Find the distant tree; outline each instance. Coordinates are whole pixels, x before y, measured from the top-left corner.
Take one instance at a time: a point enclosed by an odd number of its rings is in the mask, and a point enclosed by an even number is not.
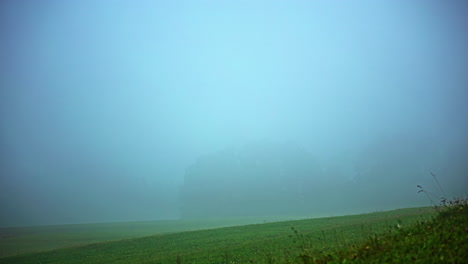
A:
[[[181,209],[183,217],[195,217],[241,215],[256,215],[293,213],[297,214],[306,212],[310,204],[311,193],[316,187],[321,172],[319,166],[308,152],[295,146],[280,144],[256,144],[237,149],[232,149],[201,157],[191,166],[186,171],[184,183],[181,192]]]
[[[417,193],[416,186],[422,182],[426,178],[430,177],[429,172],[436,165],[431,161],[435,151],[431,143],[414,137],[393,137],[375,142],[367,147],[358,158],[356,164],[356,171],[355,184],[353,188],[358,193],[354,196],[361,198],[356,200],[364,206],[367,204],[375,208],[385,209],[387,207],[396,207],[408,205],[409,201],[414,201]]]

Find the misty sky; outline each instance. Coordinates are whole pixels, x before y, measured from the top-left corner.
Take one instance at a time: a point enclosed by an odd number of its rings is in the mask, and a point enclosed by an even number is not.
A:
[[[391,138],[425,139],[440,148],[468,143],[468,81],[468,5],[466,1],[132,1],[31,1],[1,1],[0,10],[0,226],[178,218],[177,204],[178,190],[183,182],[185,169],[200,157],[230,147],[258,141],[290,142],[306,149],[323,163],[335,157],[354,157],[370,144]]]

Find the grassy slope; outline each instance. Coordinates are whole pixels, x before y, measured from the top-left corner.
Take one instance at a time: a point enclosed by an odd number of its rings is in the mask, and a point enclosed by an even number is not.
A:
[[[329,256],[313,254],[306,252],[302,255],[302,264],[316,263],[422,263],[426,264],[431,263],[468,263],[468,200],[462,199],[452,201],[438,208],[440,212],[435,218],[429,221],[421,221],[408,228],[396,228],[380,235],[373,235],[362,243],[354,245]]]
[[[250,261],[256,263],[272,263],[276,260],[283,262],[293,260],[307,248],[311,252],[320,252],[325,253],[345,249],[352,244],[365,241],[372,233],[383,232],[399,222],[404,226],[413,224],[434,215],[434,210],[430,208],[412,208],[392,211],[360,215],[302,220],[253,225],[159,235],[141,238],[95,244],[34,254],[28,254],[0,259],[0,263],[176,263],[178,258],[180,263],[246,263]],[[291,227],[298,231],[296,236]]]
[[[297,219],[302,219],[306,217],[276,216],[278,217],[269,216],[271,217],[236,217],[215,219],[204,219],[149,221],[83,224],[28,227],[0,228],[0,257],[13,256],[13,255],[43,251],[115,240],[134,238],[160,234],[207,229],[250,224]]]

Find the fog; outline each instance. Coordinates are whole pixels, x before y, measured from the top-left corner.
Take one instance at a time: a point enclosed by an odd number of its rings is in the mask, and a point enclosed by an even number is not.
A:
[[[415,188],[418,184],[433,194],[432,198],[466,196],[468,192],[468,29],[468,3],[463,1],[61,1],[1,1],[0,11],[0,226],[40,225],[97,222],[282,214],[320,216],[367,212],[414,206],[429,206],[432,202]],[[436,184],[431,172],[435,174],[443,190]]]

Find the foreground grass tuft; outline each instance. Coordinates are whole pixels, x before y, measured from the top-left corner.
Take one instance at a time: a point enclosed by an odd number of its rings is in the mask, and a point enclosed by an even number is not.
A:
[[[412,226],[407,228],[403,228],[398,224],[387,232],[379,235],[372,235],[363,243],[356,246],[352,246],[345,250],[340,251],[335,254],[324,255],[316,257],[312,254],[304,253],[298,257],[300,261],[305,264],[316,263],[422,263],[466,263],[468,260],[468,201],[465,199],[457,199],[457,200],[449,202],[438,208],[439,214],[431,220],[427,221],[421,221]]]

